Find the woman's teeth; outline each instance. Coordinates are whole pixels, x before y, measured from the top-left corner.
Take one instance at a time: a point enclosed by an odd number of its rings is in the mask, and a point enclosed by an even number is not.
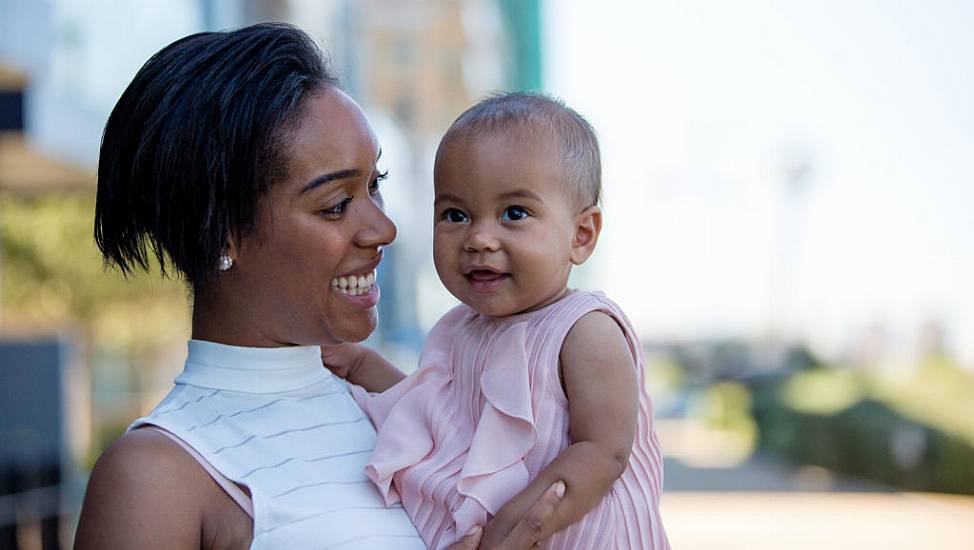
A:
[[[333,289],[335,289],[343,294],[356,296],[368,293],[371,289],[375,282],[376,276],[375,270],[367,274],[357,275],[342,277],[337,277],[332,279],[330,284]]]

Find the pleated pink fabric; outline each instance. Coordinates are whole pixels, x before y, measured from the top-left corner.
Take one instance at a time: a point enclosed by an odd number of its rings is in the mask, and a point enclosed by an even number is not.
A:
[[[560,383],[558,366],[561,346],[570,328],[587,312],[602,311],[614,318],[624,331],[639,372],[640,393],[637,432],[628,468],[612,487],[608,495],[580,521],[553,536],[542,547],[550,549],[583,549],[608,548],[653,550],[670,548],[658,513],[663,478],[661,453],[654,429],[652,403],[645,389],[643,358],[632,326],[617,305],[598,292],[571,291],[566,297],[537,311],[501,318],[486,317],[461,304],[449,312],[431,330],[417,371],[383,394],[369,394],[354,385],[352,393],[378,429],[378,439],[365,473],[375,482],[389,506],[400,501],[430,549],[440,549],[452,543],[476,524],[482,524],[570,444],[568,404]]]

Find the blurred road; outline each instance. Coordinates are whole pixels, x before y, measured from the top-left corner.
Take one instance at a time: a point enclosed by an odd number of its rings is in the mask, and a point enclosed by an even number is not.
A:
[[[662,507],[663,518],[672,547],[677,550],[714,549],[746,549],[751,550],[776,549],[934,549],[941,550],[974,548],[974,498],[914,493],[690,492],[672,491],[664,495]]]
[[[673,548],[677,550],[714,549],[892,549],[974,550],[974,497],[923,493],[905,493],[867,482],[836,475],[821,468],[795,468],[771,456],[759,453],[745,460],[717,466],[714,449],[727,446],[715,439],[712,445],[692,427],[681,426],[678,420],[663,421],[659,435],[666,455],[665,490],[662,505],[663,518]],[[695,430],[692,438],[686,436],[685,429]]]

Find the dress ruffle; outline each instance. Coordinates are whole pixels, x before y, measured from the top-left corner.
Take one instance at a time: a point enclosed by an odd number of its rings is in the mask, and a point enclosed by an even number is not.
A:
[[[454,386],[454,375],[450,368],[449,346],[428,345],[421,360],[421,369],[382,394],[370,394],[357,387],[352,387],[353,395],[375,424],[379,434],[374,452],[366,468],[366,475],[377,485],[388,506],[402,501],[393,482],[398,474],[423,463],[434,450],[452,449],[457,455],[463,455],[459,478],[456,482],[457,491],[463,498],[453,511],[454,533],[465,533],[475,525],[483,523],[528,484],[531,477],[523,459],[535,444],[537,437],[530,385],[525,323],[515,323],[498,329],[491,342],[491,356],[485,359],[479,379],[479,392],[485,400],[475,425],[462,415],[445,415],[434,410],[465,404],[470,400]],[[431,336],[449,341],[462,325],[450,324],[449,314],[431,331]],[[435,433],[445,436],[437,440]]]
[[[481,391],[485,401],[479,421],[473,434],[457,486],[458,492],[467,498],[455,514],[457,533],[463,533],[487,518],[485,512],[493,515],[509,500],[528,484],[531,478],[523,460],[535,443],[537,435],[533,410],[525,344],[526,338],[524,324],[517,324],[505,328],[494,343],[495,354],[485,366],[480,378]],[[479,510],[472,510],[474,500],[479,506]]]
[[[434,450],[435,443],[425,419],[429,405],[436,402],[448,382],[437,369],[424,369],[424,371],[406,379],[392,388],[380,394],[371,394],[356,386],[350,386],[354,398],[370,417],[381,435],[370,460],[365,467],[366,475],[376,484],[388,506],[400,502],[400,496],[392,485],[393,477],[397,472],[420,462]],[[424,411],[423,415],[417,415],[415,411]]]

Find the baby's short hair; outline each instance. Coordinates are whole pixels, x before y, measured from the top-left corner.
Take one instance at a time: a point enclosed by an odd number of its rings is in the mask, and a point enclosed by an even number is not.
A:
[[[593,128],[582,116],[559,99],[544,93],[519,91],[498,94],[484,99],[461,114],[448,129],[442,141],[462,136],[481,136],[501,130],[533,129],[551,135],[560,142],[567,175],[567,182],[572,198],[583,207],[598,205],[601,193],[601,169],[600,150],[597,136]]]

